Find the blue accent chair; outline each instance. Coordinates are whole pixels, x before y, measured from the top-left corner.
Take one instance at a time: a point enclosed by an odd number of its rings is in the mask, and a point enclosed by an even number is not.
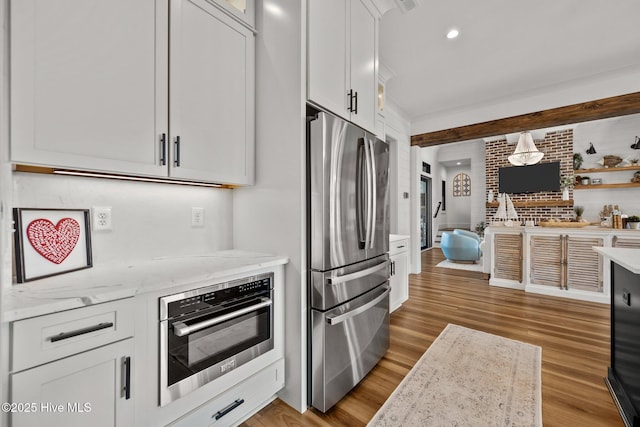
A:
[[[474,262],[480,260],[482,253],[482,241],[476,233],[466,230],[455,229],[453,232],[447,231],[443,232],[440,246],[446,258],[451,261],[459,261]]]

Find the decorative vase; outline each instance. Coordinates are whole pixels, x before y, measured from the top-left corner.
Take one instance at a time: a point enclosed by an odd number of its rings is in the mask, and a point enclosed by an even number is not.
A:
[[[493,190],[489,190],[488,193],[487,198],[487,202],[492,203],[494,199],[494,194]]]
[[[569,200],[569,191],[568,187],[565,187],[562,192],[562,200],[566,201]]]
[[[629,225],[631,229],[640,229],[640,222],[628,222]]]

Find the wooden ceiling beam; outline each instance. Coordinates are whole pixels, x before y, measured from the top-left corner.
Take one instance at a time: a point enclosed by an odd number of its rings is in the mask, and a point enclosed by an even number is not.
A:
[[[633,114],[640,113],[640,92],[612,97],[541,111],[469,125],[411,136],[411,145],[424,147],[469,140],[529,130],[539,129]]]

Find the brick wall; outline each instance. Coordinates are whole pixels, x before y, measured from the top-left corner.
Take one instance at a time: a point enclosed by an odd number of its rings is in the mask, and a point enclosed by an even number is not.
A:
[[[536,147],[545,154],[542,163],[560,161],[560,175],[573,174],[573,129],[559,131],[547,133],[545,139],[535,141]],[[512,154],[515,149],[516,145],[507,143],[506,139],[502,139],[485,143],[485,159],[486,191],[493,190],[494,195],[498,195],[498,171],[500,167],[512,166],[508,161],[508,156]],[[573,207],[563,207],[544,206],[540,207],[515,207],[520,220],[532,220],[536,221],[553,219],[558,220],[575,218]],[[513,202],[538,201],[546,200],[551,201],[562,201],[562,191],[554,192],[541,192],[526,194],[509,194]],[[487,207],[485,213],[487,225],[492,222],[497,209],[493,207]],[[573,199],[573,190],[569,189],[570,199]]]

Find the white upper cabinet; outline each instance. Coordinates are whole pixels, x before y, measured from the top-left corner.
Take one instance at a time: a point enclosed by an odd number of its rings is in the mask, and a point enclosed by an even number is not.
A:
[[[255,0],[213,0],[219,5],[230,15],[244,23],[251,28],[255,28]]]
[[[187,0],[171,2],[170,75],[170,149],[173,160],[170,164],[170,177],[240,184],[252,184],[254,177],[254,48],[255,44],[253,32],[241,25],[236,25],[230,17],[205,0]]]
[[[378,18],[374,8],[367,0],[308,0],[308,100],[370,131],[375,133],[377,108],[378,28]]]
[[[11,158],[13,162],[154,175],[166,174],[166,167],[161,166],[159,160],[161,152],[160,135],[167,127],[167,87],[156,80],[156,73],[166,67],[167,51],[165,39],[156,36],[156,31],[166,29],[167,11],[155,0],[68,0],[21,0],[11,2]]]
[[[228,3],[244,9],[244,14],[253,13],[253,1],[161,0],[19,0],[11,3],[11,162],[75,169],[233,184],[252,184],[254,179],[254,96],[255,38],[253,32],[219,4]]]

